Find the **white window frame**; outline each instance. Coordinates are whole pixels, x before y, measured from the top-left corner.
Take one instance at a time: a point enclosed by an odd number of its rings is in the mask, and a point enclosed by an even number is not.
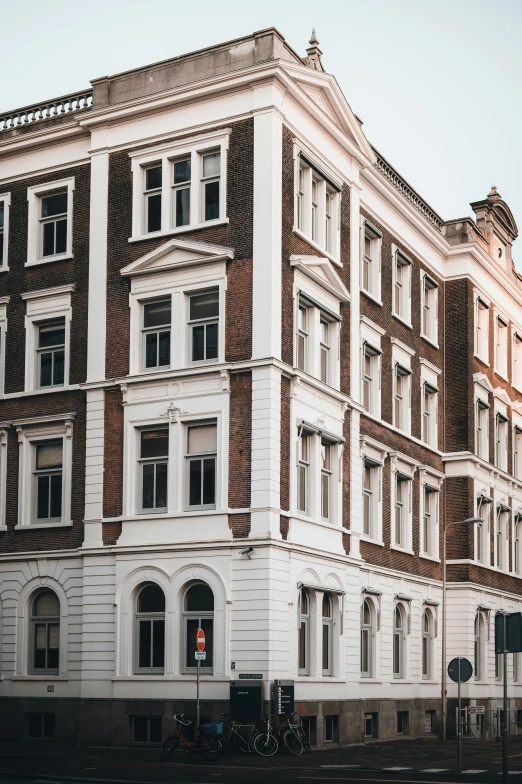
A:
[[[380,305],[382,305],[381,292],[381,264],[382,242],[382,232],[378,229],[367,219],[361,216],[360,284],[361,292]],[[365,278],[365,267],[368,263],[368,286],[364,286]],[[370,258],[366,253],[366,238],[370,243]]]
[[[3,244],[3,254],[0,254],[0,272],[5,272],[9,271],[8,261],[9,257],[9,219],[11,199],[11,193],[4,193],[0,195],[0,203],[3,204],[4,210]]]
[[[512,386],[520,392],[522,392],[522,329],[518,328],[512,324],[512,366],[511,370]]]
[[[18,432],[19,454],[18,520],[15,529],[42,528],[54,528],[72,525],[71,512],[72,466],[73,428],[75,413],[60,414],[15,421],[11,422]],[[36,523],[35,509],[34,470],[35,448],[40,442],[63,439],[62,464],[62,516],[59,521],[43,523]]]
[[[298,418],[296,428],[296,439],[292,447],[292,451],[295,459],[293,477],[291,483],[291,510],[295,516],[330,526],[338,527],[341,523],[342,497],[341,492],[342,470],[342,457],[344,449],[344,439],[307,421]],[[322,480],[323,474],[321,448],[323,442],[330,447],[330,457],[329,484],[330,496],[329,515],[328,519],[322,517]],[[306,477],[306,510],[299,509],[300,483],[301,474]],[[307,437],[308,445],[308,453],[307,460],[302,459],[301,445],[303,437]]]
[[[364,407],[366,374],[365,373],[365,351],[367,346],[371,357],[372,381],[370,391],[370,407],[366,409],[369,414],[379,419],[381,418],[381,388],[382,366],[382,359],[381,338],[387,333],[382,328],[372,322],[364,316],[361,316],[360,322],[361,340],[361,403]]]
[[[222,311],[224,300],[224,296],[219,286],[213,285],[204,288],[185,291],[186,302],[185,305],[187,317],[186,327],[188,344],[187,349],[187,364],[191,366],[205,366],[215,364],[224,360],[223,353],[223,345],[222,334],[224,334],[224,327]],[[218,354],[216,358],[197,360],[192,360],[193,340],[193,327],[199,324],[207,325],[210,322],[217,322],[218,326],[218,335],[217,344]],[[218,316],[202,320],[194,321],[190,320],[190,301],[192,296],[197,296],[216,292],[218,296]],[[206,345],[206,336],[205,338],[205,347]]]
[[[493,503],[481,501],[481,496],[486,496],[489,500],[489,488],[488,488],[477,493],[476,504],[476,516],[483,519],[483,523],[473,526],[474,530],[474,560],[478,563],[483,565],[490,566],[490,516]]]
[[[298,675],[306,676],[310,674],[311,629],[312,613],[312,607],[311,592],[307,589],[302,587],[298,589],[298,604],[299,612],[298,641],[297,650],[298,658],[297,665]],[[304,642],[305,646],[304,655],[304,667],[299,667],[300,661],[299,657],[300,651],[300,631],[304,625]],[[307,607],[308,613],[303,613],[302,591],[306,591]]]
[[[393,606],[392,625],[392,678],[396,680],[403,680],[407,678],[408,661],[407,660],[407,637],[409,633],[410,615],[410,611],[406,604],[401,601],[396,601]],[[395,636],[397,635],[399,640],[398,657],[398,669],[396,673],[395,670],[393,661],[394,657]],[[396,613],[399,609],[401,620],[401,626],[399,630],[396,625]]]
[[[340,384],[340,320],[339,316],[305,291],[299,290],[295,299],[294,328],[294,367],[328,385],[338,389]],[[321,322],[328,323],[328,333],[326,381],[322,379],[322,356],[323,347]],[[299,367],[299,345],[301,339],[304,344],[304,368]],[[306,312],[306,324],[304,330],[301,326],[300,313],[301,308]]]
[[[383,546],[383,535],[382,528],[383,508],[382,487],[384,462],[387,455],[386,447],[378,442],[364,435],[361,440],[362,484],[363,505],[362,514],[362,524],[361,539]],[[364,474],[366,463],[371,471],[371,478],[372,484],[370,501],[372,518],[369,532],[365,532],[364,505],[365,487],[364,489],[365,478]]]
[[[420,440],[429,446],[434,449],[438,449],[438,377],[442,371],[424,359],[420,358],[421,410],[421,427]],[[426,402],[425,395],[428,399],[428,405],[426,408]],[[425,419],[427,419],[427,429]]]
[[[433,345],[437,348],[439,347],[438,336],[438,292],[439,286],[432,276],[422,270],[420,271],[421,287],[421,318],[420,322],[421,328],[421,337]],[[425,314],[428,313],[430,317],[426,316],[427,329],[424,329]],[[426,291],[428,304],[426,305]]]
[[[6,520],[6,500],[7,478],[7,462],[8,436],[10,423],[0,423],[0,531],[7,531]]]
[[[171,439],[168,424],[163,421],[161,424],[156,424],[145,427],[136,428],[135,435],[137,442],[135,448],[137,457],[136,468],[137,470],[135,488],[136,486],[136,510],[138,515],[147,516],[152,516],[160,514],[164,514],[168,511],[170,504],[169,494],[170,492],[170,457]],[[160,463],[158,462],[167,464],[167,507],[143,508],[143,464]],[[141,439],[142,433],[157,430],[167,430],[167,455],[154,458],[141,458]]]
[[[129,153],[133,178],[132,211],[132,235],[129,242],[162,236],[178,234],[200,228],[212,226],[228,222],[226,197],[227,191],[227,155],[231,130],[227,129],[156,146],[145,151],[140,150]],[[218,218],[205,221],[202,212],[203,199],[202,194],[203,158],[204,154],[220,151],[220,213]],[[145,185],[145,170],[154,164],[162,166],[162,180],[161,231],[146,232],[144,199]],[[174,161],[191,156],[190,207],[190,222],[182,226],[175,227],[174,195],[176,188],[174,184]]]
[[[490,308],[491,304],[488,298],[478,291],[474,292],[474,317],[475,321],[474,328],[474,346],[475,356],[481,360],[485,365],[489,366],[489,328]]]
[[[30,266],[65,260],[73,258],[73,195],[75,187],[75,177],[70,177],[39,185],[31,186],[27,188],[28,213],[27,260],[25,266]],[[65,253],[43,257],[41,246],[41,203],[42,197],[50,195],[55,191],[67,191],[67,224],[66,247]]]
[[[398,362],[395,362],[393,369],[393,393],[394,397],[393,404],[393,421],[394,427],[408,434],[411,432],[411,371],[406,368]]]
[[[361,613],[360,652],[360,674],[361,678],[370,678],[374,677],[374,661],[375,657],[374,653],[375,649],[374,640],[375,642],[377,609],[371,597],[367,595],[362,594]],[[364,670],[362,666],[362,645],[363,631],[366,631],[368,638],[368,669]],[[370,622],[365,624],[364,617],[364,605],[367,603],[370,616]]]
[[[294,224],[293,231],[327,256],[331,261],[340,266],[340,213],[343,181],[341,177],[329,166],[310,150],[296,141],[294,145]],[[312,189],[312,179],[316,184],[316,237],[312,236],[313,218]],[[326,197],[327,190],[330,195],[330,211],[328,220]],[[326,241],[327,224],[330,224],[331,242]]]
[[[70,386],[69,379],[70,355],[70,335],[72,316],[71,295],[75,288],[75,284],[67,284],[65,285],[21,294],[22,300],[26,301],[26,307],[25,328],[26,332],[25,373],[25,391],[53,392],[66,389]],[[64,384],[59,386],[39,387],[38,382],[37,352],[38,336],[38,327],[43,323],[56,320],[61,318],[65,319],[65,348],[64,371]]]
[[[433,474],[423,468],[419,469],[420,479],[420,515],[419,513],[420,527],[419,537],[420,543],[420,555],[422,558],[439,561],[439,534],[440,528],[439,524],[440,514],[440,492],[442,481],[442,476]],[[427,494],[429,496],[431,504],[430,509],[430,529],[428,533],[428,541],[426,541],[425,522]]]
[[[512,421],[511,425],[512,441],[512,468],[511,473],[515,479],[522,481],[522,416],[518,416],[516,412],[512,411]]]
[[[5,297],[0,297],[0,398],[4,396],[5,390],[5,362],[6,346],[7,326],[8,322],[7,317],[7,306],[10,300],[9,296]]]
[[[509,572],[509,556],[508,547],[510,530],[512,526],[512,512],[505,499],[506,503],[502,500],[495,501],[494,508],[494,564],[497,569],[505,572]]]
[[[475,681],[482,681],[486,679],[486,658],[485,656],[487,631],[489,622],[489,618],[485,613],[478,609],[475,615],[474,622],[474,654],[473,661],[474,677]]]
[[[220,443],[220,433],[219,420],[215,417],[201,417],[203,418],[185,422],[182,432],[183,444],[184,499],[183,506],[186,511],[199,511],[214,510],[220,508],[220,469],[222,461],[222,454],[219,449]],[[199,459],[203,460],[208,458],[214,458],[215,462],[215,474],[214,478],[215,488],[215,498],[213,504],[190,505],[189,501],[190,485],[190,475],[188,466],[191,461]],[[211,452],[189,453],[188,448],[188,431],[190,427],[214,426],[216,429],[216,452]]]
[[[520,577],[522,574],[522,511],[518,511],[513,517],[513,558],[512,569],[513,573]]]
[[[410,328],[412,327],[411,318],[411,305],[412,269],[413,263],[411,258],[394,244],[392,244],[392,315]],[[401,281],[401,286],[399,298],[399,309],[397,310],[395,306],[396,300],[396,290],[398,283],[397,268],[400,266],[404,271],[405,279]]]
[[[494,459],[494,465],[504,472],[508,472],[508,437],[510,425],[507,408],[495,400],[494,415],[494,436],[495,440]]]
[[[421,678],[425,680],[432,679],[434,671],[434,628],[435,622],[434,615],[431,608],[425,606],[421,618]],[[426,668],[427,672],[423,672],[423,649],[425,644],[426,646]],[[427,632],[424,628],[424,619],[426,618],[428,627]]]
[[[390,545],[391,549],[413,554],[413,532],[412,528],[413,494],[413,486],[414,474],[418,467],[416,463],[402,453],[390,452],[391,468],[391,540]],[[396,516],[397,495],[396,490],[398,480],[405,484],[405,496],[402,507],[403,513],[403,543],[397,543]]]
[[[509,334],[509,319],[501,313],[494,309],[494,328],[495,340],[494,363],[494,372],[506,380],[508,379],[508,356]]]
[[[475,432],[475,451],[478,457],[489,462],[489,413],[490,407],[488,394],[480,385],[475,385],[474,404]]]

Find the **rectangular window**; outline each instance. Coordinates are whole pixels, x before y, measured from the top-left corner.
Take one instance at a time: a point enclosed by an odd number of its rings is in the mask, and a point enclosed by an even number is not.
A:
[[[221,162],[221,154],[218,150],[202,155],[202,175],[201,179],[202,189],[202,221],[207,221],[219,219],[220,215],[220,184]]]
[[[393,313],[408,324],[410,324],[411,318],[411,264],[408,258],[397,249],[395,253],[394,273]]]
[[[476,422],[476,454],[481,458],[485,460],[489,460],[489,436],[488,432],[489,424],[489,405],[480,398],[476,400],[476,410],[475,414]]]
[[[363,470],[363,533],[367,536],[373,539],[377,539],[378,535],[378,510],[380,491],[380,466],[365,458]]]
[[[395,531],[394,542],[397,547],[406,548],[409,546],[409,533],[408,529],[410,513],[411,493],[411,480],[396,473],[395,500]]]
[[[364,737],[367,738],[378,737],[377,728],[377,713],[364,713]]]
[[[55,735],[55,714],[51,713],[28,713],[26,716],[26,730],[27,738],[32,739],[54,739]]]
[[[304,198],[304,169],[300,166],[298,170],[298,179],[297,202],[297,228],[301,230],[303,229],[303,220]]]
[[[308,514],[309,480],[310,464],[309,460],[310,444],[310,436],[302,434],[298,441],[299,458],[298,461],[298,477],[297,488],[298,492],[297,505],[299,511]]]
[[[485,363],[489,363],[489,306],[479,296],[476,300],[475,311],[475,354],[482,359]]]
[[[306,372],[308,361],[308,310],[309,309],[300,304],[298,310],[297,349],[297,367],[301,370]]]
[[[189,509],[216,508],[216,472],[217,450],[217,425],[213,422],[204,424],[192,425],[187,428],[187,452],[186,459],[187,465],[188,501],[187,505]]]
[[[324,743],[338,742],[338,721],[339,717],[336,715],[330,715],[332,716],[325,715],[323,719],[323,739]]]
[[[365,222],[363,228],[362,270],[361,276],[362,290],[376,300],[380,302],[381,294],[381,252],[382,236],[369,223]]]
[[[495,463],[496,467],[504,471],[508,470],[507,469],[508,430],[508,419],[501,413],[497,412],[495,418]]]
[[[166,511],[167,507],[169,436],[168,427],[150,430],[140,431],[140,456],[139,460],[141,483],[141,512],[157,512]]]
[[[173,174],[174,178],[173,185],[174,223],[175,227],[190,225],[190,203],[191,181],[191,156],[173,162]]]
[[[438,490],[426,485],[424,487],[424,499],[422,542],[424,554],[433,557],[437,554],[437,525],[438,503]]]
[[[163,300],[147,303],[143,307],[143,346],[144,366],[147,370],[170,367],[171,330],[171,297]]]
[[[437,345],[438,341],[438,285],[425,274],[422,279],[422,330],[421,334],[431,342]]]
[[[517,332],[513,334],[512,351],[513,355],[512,360],[512,384],[520,391],[522,391],[522,335]]]
[[[496,330],[495,353],[495,371],[507,379],[508,353],[508,324],[504,319],[499,316],[497,316],[495,324]]]
[[[5,199],[0,199],[0,267],[3,267],[7,265],[7,220],[8,205]]]
[[[324,178],[317,169],[308,163],[303,156],[299,156],[295,177],[295,227],[304,234],[314,243],[332,256],[337,257],[339,252],[338,246],[340,194],[338,188]]]
[[[380,351],[370,345],[365,341],[363,347],[362,392],[362,401],[365,409],[371,414],[379,417],[380,362]]]
[[[331,516],[331,496],[332,474],[332,467],[331,465],[332,457],[331,453],[332,449],[331,445],[322,441],[321,444],[321,516],[323,520],[329,521]]]
[[[317,721],[316,716],[302,716],[300,721],[301,723],[301,727],[310,745],[315,746],[317,742],[316,735],[316,731]]]
[[[437,402],[438,390],[425,382],[423,385],[422,412],[422,440],[430,446],[437,448],[437,432],[438,428],[437,417]]]
[[[395,366],[394,393],[394,419],[393,423],[395,427],[409,433],[410,389],[410,371],[397,363]]]
[[[145,225],[147,233],[161,231],[162,225],[161,217],[162,213],[162,165],[155,165],[145,169],[145,190],[144,194],[145,212]]]
[[[426,710],[424,716],[425,720],[424,721],[424,733],[431,733],[435,732],[436,726],[436,711],[432,710]]]
[[[189,310],[190,354],[192,363],[204,363],[216,361],[218,357],[219,311],[219,290],[212,290],[207,292],[194,294],[189,297]]]
[[[513,476],[517,479],[522,479],[522,427],[516,424],[513,429]]]
[[[41,197],[41,213],[40,217],[41,235],[41,256],[44,258],[48,256],[53,256],[66,253],[67,249],[67,235],[68,191],[59,192]]]
[[[396,728],[397,734],[403,735],[407,735],[409,730],[409,711],[397,711],[397,726]]]
[[[325,383],[329,383],[330,353],[330,324],[322,318],[320,320],[320,332],[321,336],[320,345],[320,379]]]
[[[66,336],[65,323],[65,318],[38,325],[37,363],[38,371],[38,387],[64,386],[65,359],[65,340]]]
[[[162,720],[160,716],[134,716],[131,718],[132,726],[132,737],[133,743],[140,744],[159,744],[162,740]]]
[[[35,444],[35,455],[34,474],[36,505],[36,523],[61,522],[62,512],[62,486],[63,464],[63,439],[39,442]]]
[[[506,547],[508,540],[509,532],[508,530],[510,518],[510,509],[501,505],[497,508],[496,517],[497,518],[495,543],[496,557],[495,565],[500,569],[505,570],[507,567],[507,558]]]

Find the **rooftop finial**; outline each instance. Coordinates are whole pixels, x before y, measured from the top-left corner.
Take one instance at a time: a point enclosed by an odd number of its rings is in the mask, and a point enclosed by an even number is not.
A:
[[[491,189],[490,193],[488,194],[488,198],[495,199],[501,199],[500,195],[497,190],[496,186],[492,186]]]
[[[319,48],[319,43],[314,27],[310,40],[309,39],[310,46],[307,50],[307,56],[305,59],[306,64],[311,68],[315,70],[324,71],[321,60],[322,51]]]

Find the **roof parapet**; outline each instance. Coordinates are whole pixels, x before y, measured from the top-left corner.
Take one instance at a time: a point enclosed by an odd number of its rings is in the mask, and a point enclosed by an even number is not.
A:
[[[40,102],[0,114],[0,132],[17,132],[25,131],[26,126],[38,124],[44,121],[56,120],[92,107],[93,99],[93,89],[87,89],[45,101]]]

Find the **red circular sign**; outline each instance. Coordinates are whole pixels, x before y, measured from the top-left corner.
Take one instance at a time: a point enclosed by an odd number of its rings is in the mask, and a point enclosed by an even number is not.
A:
[[[198,628],[196,636],[196,640],[197,650],[201,652],[204,651],[205,647],[205,634],[203,630],[204,629]]]

